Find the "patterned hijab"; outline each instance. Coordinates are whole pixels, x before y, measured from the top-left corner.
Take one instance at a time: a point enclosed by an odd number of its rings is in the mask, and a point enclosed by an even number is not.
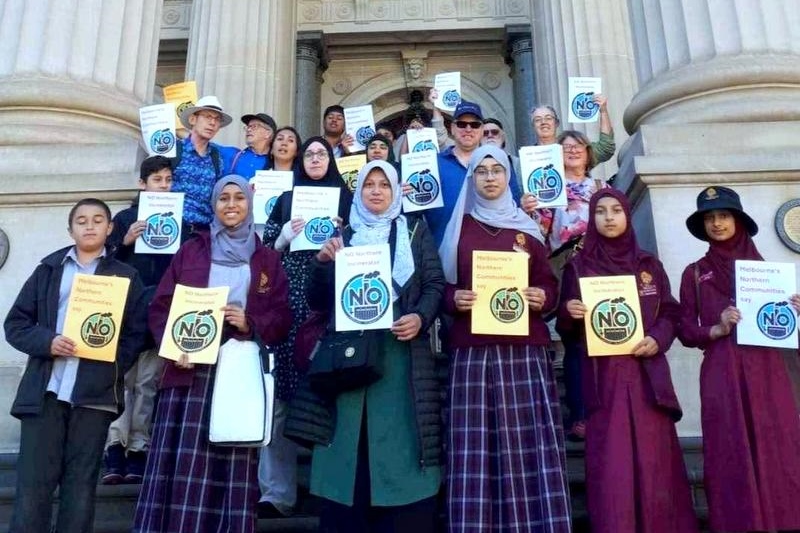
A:
[[[236,266],[249,263],[250,259],[256,248],[256,242],[253,213],[253,192],[249,183],[243,176],[230,174],[217,181],[212,192],[211,204],[212,210],[215,214],[210,226],[211,240],[211,259],[212,263],[228,266]],[[216,215],[216,205],[224,187],[230,184],[234,184],[244,192],[247,199],[248,209],[247,217],[239,226],[232,228],[227,228]]]
[[[391,164],[385,161],[373,161],[365,165],[359,172],[350,213],[350,225],[354,232],[351,242],[352,245],[371,245],[388,243],[392,224],[396,223],[396,233],[395,256],[392,268],[392,277],[399,287],[403,287],[414,273],[415,267],[408,232],[407,222],[405,216],[401,214],[402,200],[402,193],[396,170]],[[381,171],[389,182],[392,190],[392,201],[387,210],[379,214],[372,213],[364,204],[362,198],[362,190],[368,175],[375,169]],[[396,299],[399,295],[395,294],[392,299]]]
[[[439,250],[446,278],[449,283],[457,283],[457,248],[460,237],[464,215],[469,214],[475,219],[495,228],[510,229],[526,233],[540,242],[544,243],[544,238],[538,225],[515,204],[509,186],[511,175],[508,156],[501,148],[491,145],[478,147],[472,154],[463,185],[447,226]],[[504,167],[506,176],[505,189],[501,196],[494,200],[485,199],[477,193],[473,176],[475,169],[488,157],[493,158]]]

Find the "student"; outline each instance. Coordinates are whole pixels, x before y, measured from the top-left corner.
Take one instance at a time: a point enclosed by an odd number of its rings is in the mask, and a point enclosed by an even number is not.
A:
[[[675,427],[682,414],[672,383],[665,352],[673,342],[679,309],[677,301],[671,295],[669,281],[659,260],[639,248],[630,223],[630,203],[622,192],[608,188],[593,195],[589,205],[589,218],[583,249],[566,264],[563,275],[557,329],[562,336],[576,339],[583,371],[583,395],[587,407],[586,452],[586,478],[589,516],[594,533],[689,533],[698,531],[688,480]],[[635,346],[632,354],[621,354],[609,357],[588,357],[584,330],[587,308],[581,299],[578,280],[582,277],[635,275],[643,317],[644,339]]]
[[[111,214],[107,205],[99,199],[87,198],[78,202],[69,212],[68,230],[75,244],[54,252],[43,259],[23,286],[5,321],[5,336],[10,345],[28,355],[28,361],[10,413],[21,420],[20,452],[18,457],[16,494],[10,532],[50,532],[54,489],[59,486],[59,505],[55,531],[92,531],[96,485],[108,426],[122,410],[122,378],[134,363],[143,343],[145,319],[143,306],[138,305],[143,286],[136,270],[110,257],[104,244],[112,229]],[[80,274],[128,277],[131,281],[126,302],[115,362],[104,362],[74,357],[76,342],[62,334],[68,301],[75,274]]]
[[[105,468],[101,480],[102,484],[140,483],[144,472],[147,451],[150,443],[150,430],[158,379],[163,367],[163,359],[158,356],[152,336],[147,335],[145,347],[134,366],[125,376],[125,396],[127,407],[120,417],[110,425],[104,458]],[[145,230],[145,220],[137,220],[139,199],[137,195],[131,206],[114,215],[113,229],[107,243],[115,258],[131,266],[137,270],[145,287],[143,305],[147,306],[151,296],[172,259],[172,254],[135,253],[135,243]],[[139,189],[148,192],[169,192],[172,184],[172,174],[171,161],[163,156],[153,156],[144,160],[140,166]]]
[[[738,193],[726,187],[707,187],[697,197],[697,210],[685,222],[692,236],[709,243],[709,249],[702,258],[686,267],[681,280],[681,320],[677,335],[684,345],[703,349],[704,356],[700,373],[701,418],[703,438],[704,482],[709,508],[710,530],[715,531],[783,531],[800,529],[800,507],[796,504],[800,489],[800,423],[781,349],[738,345],[736,327],[743,315],[734,305],[734,264],[736,260],[763,260],[752,239],[759,229],[755,221],[743,211]],[[794,294],[789,301],[796,314],[800,309],[800,296]]]

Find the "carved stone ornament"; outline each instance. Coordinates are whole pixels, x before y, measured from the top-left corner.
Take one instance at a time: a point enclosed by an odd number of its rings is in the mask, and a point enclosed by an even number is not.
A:
[[[408,58],[405,63],[405,73],[407,84],[412,85],[421,85],[427,69],[427,64],[425,59],[421,58]]]

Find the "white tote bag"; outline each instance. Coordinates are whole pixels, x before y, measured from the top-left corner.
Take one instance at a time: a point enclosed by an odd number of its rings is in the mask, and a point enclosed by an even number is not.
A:
[[[220,349],[216,366],[214,386],[212,396],[209,430],[209,441],[213,444],[223,446],[248,447],[259,447],[267,445],[271,440],[274,404],[274,378],[272,374],[274,363],[274,356],[270,352],[268,368],[264,368],[264,364],[258,344],[252,341],[241,341],[230,338]]]

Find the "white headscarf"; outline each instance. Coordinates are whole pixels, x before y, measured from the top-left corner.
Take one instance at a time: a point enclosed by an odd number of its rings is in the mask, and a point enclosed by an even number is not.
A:
[[[537,223],[521,210],[514,201],[509,186],[511,175],[508,155],[498,147],[491,145],[478,147],[472,154],[463,185],[445,230],[439,251],[446,279],[450,283],[457,283],[457,252],[464,215],[469,214],[477,220],[495,228],[510,229],[526,233],[540,242],[544,243],[544,238]],[[473,176],[475,168],[487,157],[492,157],[506,169],[506,188],[500,197],[494,200],[487,200],[477,193]]]
[[[399,287],[403,287],[413,274],[415,269],[405,216],[401,214],[402,200],[402,194],[396,170],[389,162],[379,160],[370,162],[359,171],[349,218],[349,222],[354,232],[350,245],[367,245],[388,243],[392,223],[396,221],[397,226],[396,235],[395,257],[392,267],[392,277]],[[364,204],[362,198],[363,185],[369,173],[376,168],[381,170],[388,180],[392,190],[392,201],[387,210],[380,214],[373,214]],[[393,301],[399,296],[393,290]]]

